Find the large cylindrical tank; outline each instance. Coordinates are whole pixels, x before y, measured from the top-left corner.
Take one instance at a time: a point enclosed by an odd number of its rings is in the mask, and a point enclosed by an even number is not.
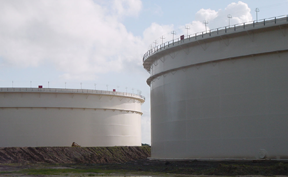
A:
[[[151,75],[147,81],[151,88],[151,141],[152,153],[151,158],[158,159],[258,159],[288,159],[288,153],[288,59],[288,17],[275,19],[215,30],[196,36],[191,36],[183,40],[167,43],[149,51],[144,56],[144,67]]]
[[[77,89],[63,89],[41,88],[0,88],[0,147],[21,147],[28,146],[32,147],[43,146],[71,146],[74,141],[81,146],[141,146],[141,105],[144,101],[144,97],[134,94],[127,93],[106,91]]]

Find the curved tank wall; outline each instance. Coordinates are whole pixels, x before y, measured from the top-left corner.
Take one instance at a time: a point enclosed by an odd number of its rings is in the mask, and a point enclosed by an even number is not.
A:
[[[151,88],[151,143],[152,151],[151,158],[158,159],[181,159],[185,158],[190,159],[288,159],[288,138],[287,134],[288,118],[288,23],[286,18],[276,21],[266,21],[266,24],[247,25],[244,30],[243,26],[215,32],[211,34],[207,33],[202,37],[187,39],[161,49],[148,57],[144,56],[144,67],[151,75],[147,82]]]
[[[0,147],[21,147],[28,146],[32,147],[43,146],[70,146],[74,142],[82,146],[141,146],[141,105],[144,101],[144,98],[138,95],[126,93],[105,91],[89,90],[58,89],[18,88],[0,88]]]

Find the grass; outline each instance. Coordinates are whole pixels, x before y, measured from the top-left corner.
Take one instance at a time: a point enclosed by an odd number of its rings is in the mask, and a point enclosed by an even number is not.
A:
[[[88,176],[94,175],[94,173],[109,174],[114,172],[111,170],[107,170],[89,169],[24,169],[16,172],[19,173],[29,175],[51,175],[68,174],[84,174],[86,173],[90,175]]]
[[[16,172],[14,171],[3,171],[1,172],[0,170],[0,174],[11,174]]]
[[[167,174],[163,173],[156,172],[152,172],[124,170],[115,170],[95,169],[54,169],[44,168],[42,169],[25,169],[14,171],[12,171],[0,172],[0,174],[7,174],[7,175],[11,174],[15,175],[19,174],[26,175],[59,175],[68,176],[75,175],[80,176],[78,175],[93,176],[107,176],[111,175],[115,176],[115,175],[119,176],[120,175],[122,176],[134,174],[132,175],[145,175],[143,176],[152,175],[167,176]]]
[[[92,164],[30,164],[23,166],[19,164],[18,168],[12,164],[6,164],[3,166],[10,167],[10,171],[4,171],[0,172],[0,177],[2,174],[17,176],[18,174],[25,175],[46,176],[50,175],[75,176],[104,176],[115,175],[119,176],[132,175],[138,176],[142,175],[151,176],[153,175],[158,176],[164,176],[177,175],[177,177],[187,176],[192,174],[195,175],[249,175],[288,175],[288,163],[280,162],[271,163],[263,161],[258,163],[229,163],[221,162],[217,164],[210,162],[210,164],[205,164],[201,163],[197,165],[188,165],[178,166],[172,163],[172,165],[164,165],[164,163],[158,163],[154,166],[145,166],[137,164],[131,163],[125,165],[111,164],[100,165]]]
[[[22,169],[24,170],[12,171],[0,172],[0,174],[15,174],[34,175],[68,175],[75,174],[79,175],[94,176],[101,176],[106,175],[108,176],[112,174],[123,175],[129,174],[131,173],[147,175],[147,172],[140,172],[134,171],[128,170],[130,171],[124,170],[113,170],[95,169]]]

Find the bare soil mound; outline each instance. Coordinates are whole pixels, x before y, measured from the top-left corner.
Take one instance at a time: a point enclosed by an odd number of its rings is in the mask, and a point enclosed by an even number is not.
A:
[[[108,163],[124,163],[130,161],[141,159],[145,159],[150,156],[151,150],[150,146],[143,146],[139,147],[16,147],[0,148],[0,163],[54,163],[62,164],[83,163],[105,164]]]

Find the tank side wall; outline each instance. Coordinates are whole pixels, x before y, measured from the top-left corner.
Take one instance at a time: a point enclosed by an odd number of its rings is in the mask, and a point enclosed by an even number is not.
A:
[[[259,154],[264,153],[267,158],[272,158],[279,159],[288,157],[288,138],[286,135],[288,123],[288,81],[286,76],[288,75],[288,52],[280,52],[282,53],[267,54],[213,62],[182,69],[164,74],[154,79],[151,83],[151,114],[152,118],[151,122],[152,140],[152,158],[237,158],[256,159],[260,157]],[[177,60],[187,60],[181,57]]]
[[[133,98],[104,96],[100,97],[96,95],[75,94],[75,95],[70,94],[32,93],[8,93],[0,92],[0,143],[0,147],[47,146],[70,146],[74,142],[82,146],[141,146],[141,102]]]

